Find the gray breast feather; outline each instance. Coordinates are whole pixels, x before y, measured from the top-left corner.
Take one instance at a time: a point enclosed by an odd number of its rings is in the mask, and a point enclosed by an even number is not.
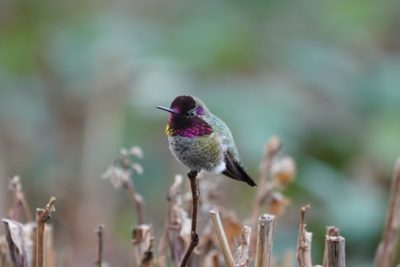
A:
[[[201,170],[212,171],[217,167],[217,169],[222,169],[222,164],[224,160],[222,143],[219,137],[214,134],[209,135],[211,136],[206,136],[198,138],[191,138],[179,136],[172,136],[168,137],[171,151],[174,156],[183,164],[191,170]]]

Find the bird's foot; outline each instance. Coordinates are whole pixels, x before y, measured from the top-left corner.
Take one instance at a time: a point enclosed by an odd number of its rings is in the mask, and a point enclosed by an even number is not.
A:
[[[199,237],[197,233],[193,232],[191,234],[191,244],[192,242],[193,246],[197,246],[199,242]]]
[[[198,170],[190,170],[187,175],[189,179],[193,179],[196,178],[199,172]]]

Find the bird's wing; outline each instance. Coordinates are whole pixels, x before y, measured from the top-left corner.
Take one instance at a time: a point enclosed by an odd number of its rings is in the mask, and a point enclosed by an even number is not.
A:
[[[247,183],[251,186],[256,186],[256,184],[250,177],[244,169],[244,168],[240,163],[240,159],[239,154],[236,148],[232,134],[227,125],[222,120],[215,116],[214,115],[210,122],[214,130],[221,139],[221,143],[223,151],[226,166],[226,170],[222,172],[227,176],[236,180],[243,181]]]
[[[242,181],[245,182],[251,186],[256,186],[256,184],[250,177],[246,172],[239,162],[236,161],[229,150],[224,153],[226,168],[223,172],[225,175],[236,180]]]

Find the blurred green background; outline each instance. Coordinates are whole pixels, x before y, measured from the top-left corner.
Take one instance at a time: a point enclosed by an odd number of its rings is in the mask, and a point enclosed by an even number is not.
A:
[[[314,233],[313,259],[315,263],[321,262],[325,225],[338,226],[347,243],[348,266],[370,266],[380,236],[386,210],[392,167],[399,153],[400,129],[400,2],[396,0],[280,1],[170,1],[138,0],[97,1],[1,0],[0,8],[0,214],[5,217],[9,203],[7,182],[12,175],[19,174],[32,207],[43,206],[51,195],[57,196],[56,243],[59,251],[71,254],[75,266],[89,266],[94,258],[95,227],[98,222],[106,223],[107,240],[105,258],[114,266],[126,266],[130,227],[134,224],[133,212],[125,194],[116,192],[109,184],[99,178],[118,153],[120,147],[141,146],[145,153],[144,174],[134,181],[146,201],[146,221],[152,222],[159,234],[164,215],[166,190],[173,180],[173,174],[187,172],[169,153],[164,132],[166,114],[155,109],[156,104],[168,106],[175,96],[190,93],[199,97],[230,126],[249,172],[255,177],[265,142],[272,134],[278,134],[284,144],[284,152],[293,156],[298,164],[298,175],[294,184],[285,192],[292,200],[291,208],[279,219],[274,244],[274,254],[279,258],[288,249],[295,249],[300,206],[310,202],[313,207],[308,216],[308,229]],[[225,179],[227,197],[233,198],[242,192],[246,197],[237,201],[237,212],[246,218],[253,192],[242,184]]]

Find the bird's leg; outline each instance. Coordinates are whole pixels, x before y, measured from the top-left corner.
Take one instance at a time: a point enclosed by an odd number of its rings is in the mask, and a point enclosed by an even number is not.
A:
[[[199,172],[199,171],[195,170],[191,170],[187,175],[190,181],[191,190],[192,194],[192,213],[191,220],[192,218],[191,225],[191,241],[188,247],[185,252],[184,256],[180,264],[180,267],[188,266],[187,265],[188,263],[192,253],[193,253],[194,249],[198,244],[199,242],[199,238],[197,232],[197,220],[199,201],[199,189],[197,183],[197,176]]]

